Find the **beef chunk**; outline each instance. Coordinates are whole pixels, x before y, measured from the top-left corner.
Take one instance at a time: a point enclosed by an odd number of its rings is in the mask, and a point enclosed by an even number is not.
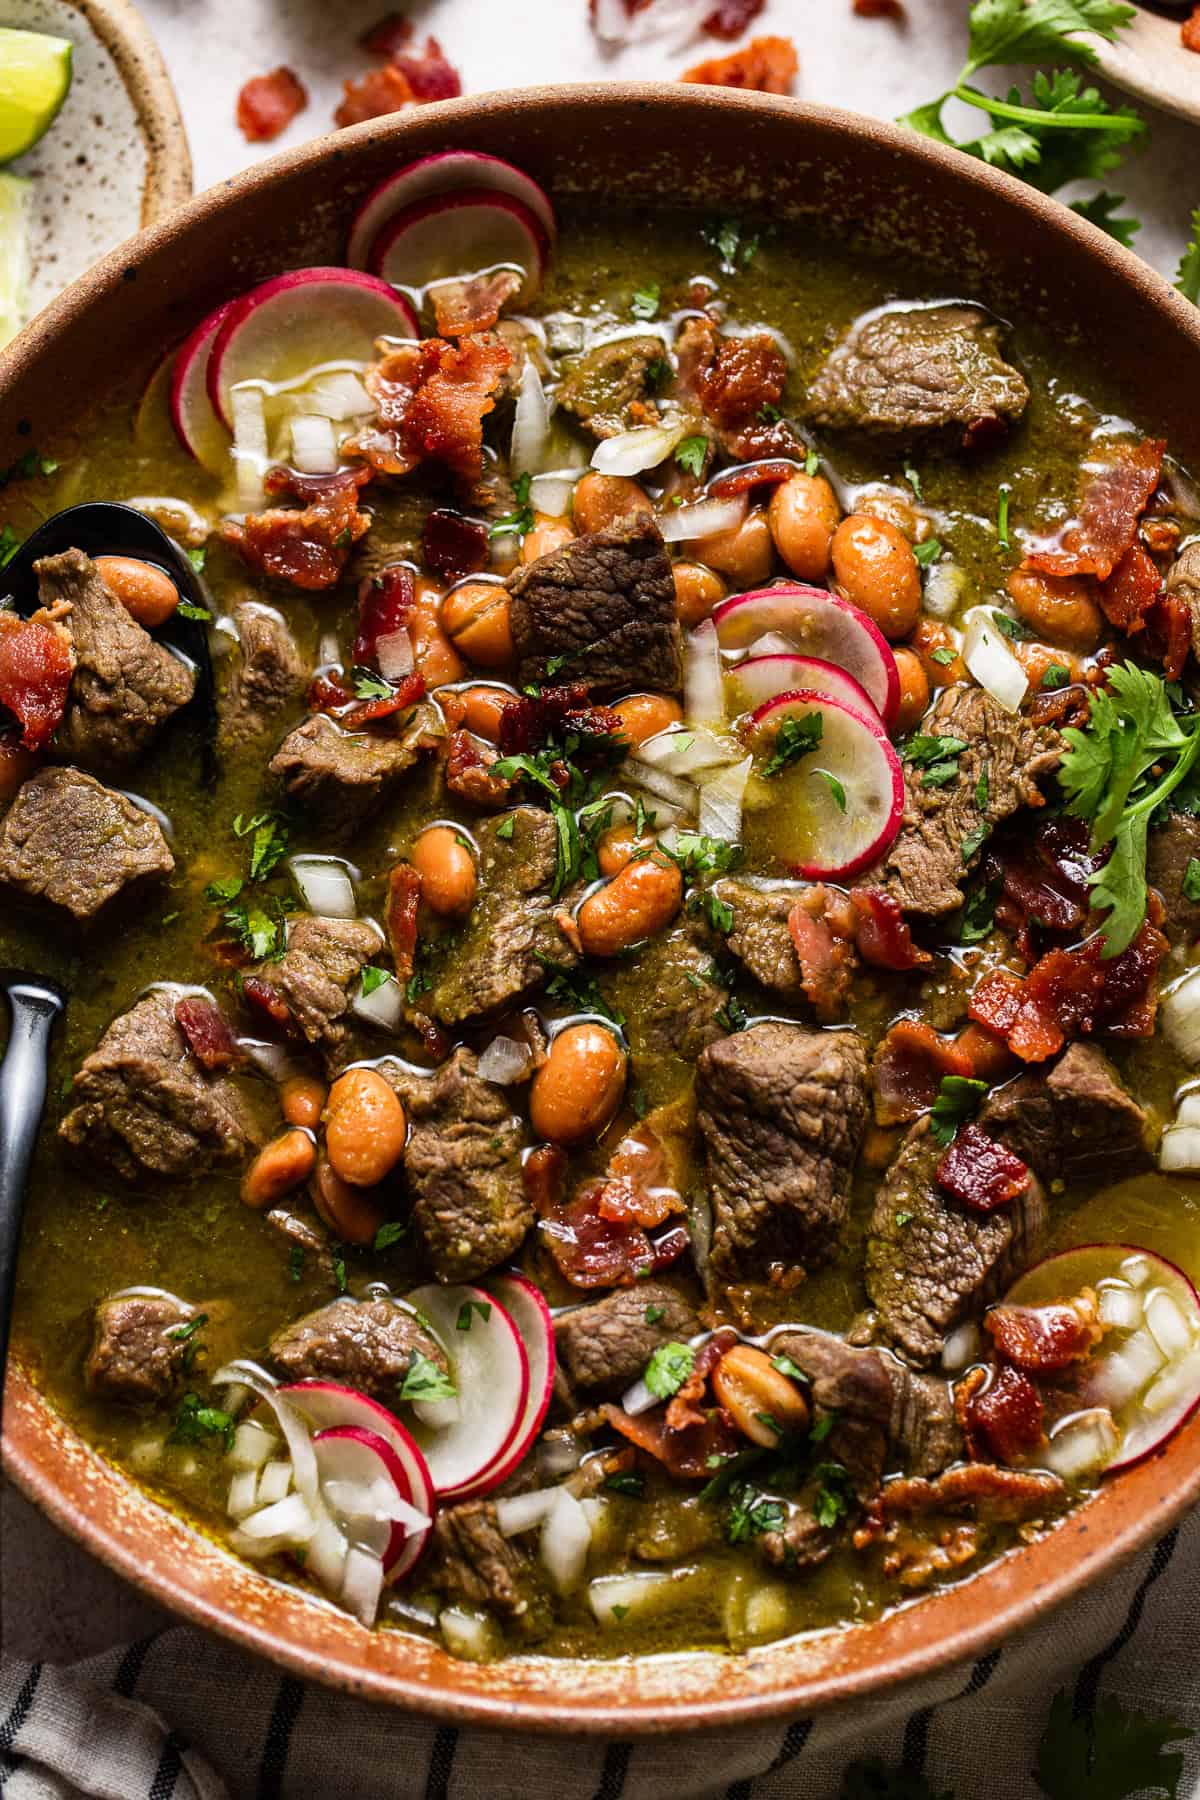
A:
[[[1035,1256],[1046,1226],[1046,1207],[1042,1187],[1032,1172],[1028,1190],[1008,1205],[985,1216],[968,1211],[938,1189],[933,1175],[944,1152],[924,1118],[908,1134],[877,1195],[867,1246],[865,1283],[887,1338],[915,1364],[932,1364],[941,1354],[947,1333],[967,1317],[981,1312]]]
[[[614,1292],[604,1299],[560,1315],[555,1328],[559,1357],[574,1387],[598,1391],[602,1395],[616,1396],[641,1376],[654,1351],[669,1341],[685,1341],[701,1330],[701,1322],[686,1297],[662,1283],[646,1282]]]
[[[647,515],[580,537],[530,563],[508,578],[511,626],[518,659],[516,680],[519,687],[549,680],[548,661],[562,658],[571,678],[602,694],[647,689],[667,693],[681,692],[682,666],[671,563],[655,521]]]
[[[307,670],[284,618],[274,609],[251,600],[237,605],[233,615],[238,632],[238,645],[228,659],[228,681],[218,701],[219,742],[228,754],[260,737],[271,725],[279,713],[301,697],[307,681]]]
[[[544,982],[548,964],[573,967],[577,956],[554,921],[555,904],[550,895],[557,863],[557,834],[552,816],[533,807],[522,806],[478,826],[475,836],[479,847],[477,896],[468,919],[455,935],[437,966],[432,989],[425,998],[429,1011],[443,1023],[454,1024],[494,1012]]]
[[[270,1359],[289,1380],[318,1379],[340,1382],[394,1408],[414,1355],[425,1357],[443,1371],[449,1370],[446,1355],[434,1337],[423,1327],[416,1314],[387,1297],[359,1301],[344,1295],[276,1332],[269,1346]]]
[[[293,916],[288,924],[286,952],[279,961],[261,963],[249,972],[255,979],[281,997],[307,1042],[320,1046],[327,1056],[335,1056],[346,1035],[345,1016],[350,1006],[350,989],[364,966],[382,947],[378,929],[368,922],[302,915]]]
[[[397,1064],[384,1064],[381,1070],[403,1100],[411,1126],[403,1164],[408,1187],[414,1198],[413,1220],[438,1280],[448,1283],[472,1280],[507,1260],[521,1244],[534,1218],[521,1173],[525,1134],[502,1089],[478,1078],[476,1055],[462,1048],[432,1076],[422,1076]]]
[[[651,334],[618,339],[598,345],[580,357],[560,383],[556,395],[558,406],[575,415],[596,438],[604,439],[631,429],[634,423],[629,409],[634,402],[646,399],[647,375],[652,365],[665,359],[662,341]]]
[[[533,1638],[548,1630],[551,1620],[551,1607],[535,1565],[520,1539],[506,1539],[499,1531],[494,1504],[488,1500],[474,1500],[444,1507],[439,1512],[434,1525],[429,1585],[449,1603],[486,1607],[514,1625],[523,1637]]]
[[[795,890],[760,888],[745,880],[726,877],[713,884],[716,895],[733,909],[733,925],[725,940],[728,950],[744,967],[749,975],[767,990],[797,1004],[805,999],[801,967],[787,921],[796,899]]]
[[[766,1022],[709,1046],[698,1059],[697,1074],[699,1121],[706,1145],[713,1216],[710,1276],[719,1287],[735,1282],[766,1282],[773,1263],[791,1267],[820,1261],[835,1249],[847,1209],[849,1182],[867,1120],[867,1057],[862,1039],[854,1032],[825,1033],[782,1022]]]
[[[638,1069],[666,1058],[679,1058],[691,1064],[703,1049],[723,1033],[717,1015],[727,1002],[727,992],[717,979],[712,954],[697,941],[690,927],[685,924],[653,940],[639,955],[635,964],[617,967],[614,991],[618,1006],[625,1012],[631,1053]]]
[[[1023,377],[1002,359],[999,349],[1000,328],[978,308],[963,304],[929,307],[900,307],[872,315],[853,325],[825,363],[809,389],[808,415],[814,423],[836,430],[854,430],[913,439],[935,432],[949,432],[968,442],[979,429],[1000,428],[1022,415],[1030,394]]]
[[[91,1161],[110,1166],[131,1183],[148,1175],[187,1179],[239,1162],[258,1136],[236,1085],[226,1076],[208,1076],[190,1052],[174,1017],[174,998],[156,989],[112,1022],[73,1080],[74,1106],[59,1126],[62,1138]]]
[[[43,770],[22,785],[0,829],[0,880],[30,898],[45,899],[81,920],[90,920],[124,888],[147,877],[171,874],[175,864],[157,820],[122,794],[105,787],[81,770],[67,768]]]
[[[1172,811],[1161,825],[1153,826],[1149,832],[1147,855],[1147,881],[1161,893],[1165,908],[1163,928],[1172,944],[1190,943],[1200,932],[1200,901],[1189,899],[1184,891],[1184,883],[1193,859],[1200,865],[1200,817]]]
[[[788,1357],[809,1379],[815,1416],[833,1415],[827,1447],[829,1457],[848,1468],[856,1491],[863,1499],[873,1493],[886,1469],[902,1469],[911,1474],[933,1475],[962,1455],[962,1438],[954,1416],[953,1399],[948,1384],[937,1377],[917,1373],[877,1348],[857,1348],[830,1334],[809,1330],[772,1336],[771,1355]]]
[[[1192,654],[1200,662],[1200,537],[1185,546],[1168,572],[1165,581],[1166,593],[1181,597],[1186,603],[1190,614]]]
[[[320,815],[326,828],[344,834],[358,826],[396,782],[444,734],[440,719],[432,705],[420,704],[409,711],[374,728],[358,733],[344,733],[327,715],[313,715],[286,737],[269,764],[270,772],[281,780],[288,797]]]
[[[980,1124],[1037,1172],[1044,1184],[1057,1180],[1106,1184],[1152,1167],[1153,1159],[1147,1146],[1148,1119],[1144,1111],[1126,1091],[1108,1058],[1092,1044],[1073,1044],[1048,1073],[1025,1073],[990,1097],[980,1117]]]
[[[192,698],[194,673],[144,630],[110,593],[89,558],[76,549],[38,561],[39,593],[43,606],[67,605],[71,609],[65,620],[71,634],[76,661],[65,716],[54,737],[55,751],[62,759],[107,772],[138,759],[162,724]]]
[[[905,806],[902,828],[883,863],[865,881],[883,886],[906,912],[933,919],[962,905],[962,884],[982,848],[981,827],[989,831],[1023,805],[1042,804],[1035,778],[1056,768],[1063,747],[1057,732],[1005,711],[987,692],[974,686],[958,685],[943,690],[920,727],[922,734],[955,739],[967,745],[955,759],[955,777],[941,786],[924,783],[924,769],[910,762],[905,774]]]
[[[186,1341],[175,1334],[193,1315],[193,1309],[169,1294],[147,1290],[114,1294],[97,1305],[92,1343],[85,1366],[85,1379],[89,1392],[105,1400],[134,1405],[158,1403],[168,1398],[175,1388],[186,1350]]]

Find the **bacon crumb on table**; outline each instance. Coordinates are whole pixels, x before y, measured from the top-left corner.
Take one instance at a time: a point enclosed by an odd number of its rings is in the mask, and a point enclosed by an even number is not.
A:
[[[395,38],[395,47],[389,50],[390,59],[386,64],[344,84],[344,97],[334,115],[336,125],[343,127],[388,114],[411,104],[423,104],[457,96],[463,91],[458,71],[446,59],[437,40],[430,36],[419,54],[401,48],[399,38]],[[373,49],[384,42],[381,23],[369,47]]]
[[[680,78],[683,82],[729,87],[784,95],[791,94],[799,65],[795,47],[788,37],[768,36],[755,39],[728,55],[706,60],[685,71]]]
[[[703,21],[702,28],[709,35],[730,41],[740,36],[765,8],[765,0],[719,0],[714,9]]]
[[[902,0],[853,0],[853,11],[857,16],[869,18],[887,18],[904,21],[906,15]]]
[[[1191,51],[1200,53],[1200,2],[1194,8],[1190,17],[1181,25],[1181,40],[1184,47]]]
[[[245,138],[250,142],[271,140],[279,135],[308,104],[307,92],[293,71],[285,66],[279,66],[268,74],[251,78],[242,87],[238,96],[236,112],[237,123]]]

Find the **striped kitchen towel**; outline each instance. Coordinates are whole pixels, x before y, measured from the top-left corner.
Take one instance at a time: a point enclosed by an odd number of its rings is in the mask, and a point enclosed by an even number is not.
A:
[[[1060,1737],[1075,1735],[1065,1713],[1084,1723],[1113,1702],[1200,1728],[1200,1516],[1199,1512],[1112,1578],[1005,1647],[928,1682],[817,1715],[723,1733],[609,1742],[461,1730],[302,1684],[194,1629],[179,1627],[65,1668],[5,1661],[0,1674],[0,1791],[6,1800],[64,1800],[79,1794],[120,1800],[529,1800],[840,1800],[849,1763],[873,1757],[913,1778],[911,1784],[883,1789],[858,1781],[847,1793],[857,1800],[885,1792],[903,1800],[1042,1800],[1033,1772],[1053,1695],[1066,1691]],[[1183,1759],[1177,1800],[1200,1800],[1200,1736],[1166,1751]],[[1059,1743],[1069,1771],[1054,1800],[1134,1792],[1107,1782],[1107,1770],[1070,1787],[1070,1744]],[[1148,1794],[1162,1794],[1151,1759],[1144,1757]]]

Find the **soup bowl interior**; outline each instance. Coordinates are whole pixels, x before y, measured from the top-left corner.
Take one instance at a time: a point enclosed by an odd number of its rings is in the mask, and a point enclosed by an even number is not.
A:
[[[604,86],[474,98],[362,126],[275,159],[197,200],[110,256],[39,317],[0,359],[0,466],[79,423],[81,385],[91,406],[163,354],[223,297],[284,268],[342,261],[348,220],[368,190],[407,159],[452,146],[500,155],[526,169],[552,191],[602,200],[681,201],[727,213],[767,206],[779,229],[814,242],[827,232],[930,267],[930,291],[969,296],[1047,326],[1136,397],[1138,410],[1185,463],[1200,461],[1200,314],[1142,263],[1054,202],[896,127],[772,98],[699,89]],[[548,1730],[654,1732],[713,1726],[831,1704],[978,1654],[1106,1573],[1161,1532],[1200,1494],[1200,1418],[1195,1418],[1160,1451],[1113,1480],[1045,1537],[988,1565],[978,1576],[853,1627],[821,1631],[738,1656],[703,1654],[565,1662],[525,1655],[487,1666],[457,1661],[430,1642],[391,1631],[367,1632],[335,1607],[263,1576],[161,1506],[91,1448],[48,1403],[17,1355],[8,1369],[3,1448],[7,1472],[57,1525],[163,1604],[304,1676],[448,1718]]]

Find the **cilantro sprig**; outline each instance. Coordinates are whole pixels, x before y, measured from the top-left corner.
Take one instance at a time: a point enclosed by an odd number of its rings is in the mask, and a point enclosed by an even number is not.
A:
[[[1196,207],[1191,216],[1191,236],[1178,270],[1176,284],[1181,294],[1200,306],[1200,207]]]

